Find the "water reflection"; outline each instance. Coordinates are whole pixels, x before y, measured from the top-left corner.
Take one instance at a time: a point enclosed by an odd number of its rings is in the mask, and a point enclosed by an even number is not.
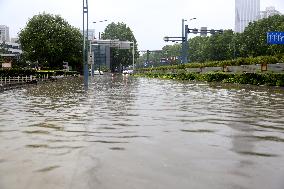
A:
[[[268,184],[277,189],[282,189],[284,184],[282,180],[284,173],[279,167],[280,162],[284,161],[284,93],[282,89],[273,88],[210,84],[194,82],[182,82],[176,81],[104,75],[90,78],[89,87],[85,92],[82,78],[70,78],[11,91],[6,91],[0,94],[0,188],[40,188],[175,188],[230,188],[260,188]],[[22,171],[21,176],[17,173]],[[46,184],[45,180],[51,181]]]

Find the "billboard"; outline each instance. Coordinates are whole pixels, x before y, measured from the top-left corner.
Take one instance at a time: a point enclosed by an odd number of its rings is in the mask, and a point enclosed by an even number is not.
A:
[[[284,32],[267,32],[267,43],[270,44],[284,44]]]

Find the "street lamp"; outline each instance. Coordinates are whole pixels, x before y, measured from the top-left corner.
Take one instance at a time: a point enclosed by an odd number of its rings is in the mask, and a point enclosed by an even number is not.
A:
[[[95,62],[95,57],[92,57],[96,55],[95,54],[94,52],[92,56],[91,47],[91,41],[90,43],[90,47],[89,51],[90,49],[89,55],[91,67],[91,75],[93,78],[94,74],[94,70],[95,64],[94,66]],[[105,22],[108,20],[101,20],[99,21],[94,21],[93,24]],[[94,39],[96,39],[95,34],[95,26],[94,28],[94,37],[93,35]],[[100,35],[99,38],[100,40]]]
[[[182,43],[182,63],[187,63],[188,59],[187,61],[187,52],[186,52],[188,48],[187,47],[187,39],[185,39],[185,27],[184,22],[188,21],[186,19],[182,19],[182,40],[183,38]],[[196,19],[195,17],[188,20],[189,21],[194,20]]]
[[[93,24],[100,23],[108,21],[109,20],[102,20],[98,21],[94,21]],[[94,38],[95,36],[95,26],[94,28]],[[99,34],[99,38],[100,40],[100,36]]]
[[[88,50],[87,46],[88,34],[88,0],[83,0],[83,55],[84,77],[84,88],[87,89],[88,89],[88,77],[89,73],[88,66]],[[86,28],[87,38],[85,35],[85,21],[86,23]],[[86,16],[86,20],[85,18]]]
[[[135,43],[133,40],[132,42],[130,41],[125,42],[128,43],[130,46],[132,43],[132,63],[133,71],[134,73],[135,65]]]

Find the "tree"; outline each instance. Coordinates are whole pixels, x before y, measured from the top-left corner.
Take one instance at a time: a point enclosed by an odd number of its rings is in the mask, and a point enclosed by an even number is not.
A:
[[[0,42],[0,54],[7,54],[8,52],[7,44],[6,44],[4,40],[1,44]]]
[[[208,43],[206,49],[206,50],[208,54],[208,60],[213,61],[222,60],[226,60],[233,59],[234,57],[234,46],[233,42],[234,34],[232,30],[226,30],[222,33],[224,34],[215,34],[210,36],[208,41],[206,42]]]
[[[191,62],[202,62],[206,61],[225,60],[232,59],[236,56],[235,55],[234,32],[231,30],[226,30],[221,34],[214,34],[208,37],[202,37],[200,36],[189,39],[189,58]]]
[[[190,62],[203,62],[207,60],[208,60],[208,52],[206,50],[208,43],[208,41],[209,37],[204,37],[199,36],[189,39],[188,44],[189,42],[189,58]]]
[[[268,45],[267,42],[267,32],[272,31],[284,31],[284,15],[276,15],[270,17],[253,22],[249,24],[241,35],[242,43],[242,55],[245,56],[251,56],[256,57],[254,56],[271,55],[276,55],[282,53],[284,53],[284,46],[282,45]]]
[[[25,28],[20,31],[19,36],[19,40],[21,44],[23,50],[26,54],[27,60],[34,62],[38,62],[42,66],[47,66],[54,69],[58,68],[62,68],[62,62],[65,61],[69,62],[69,65],[78,70],[82,68],[82,49],[83,39],[82,35],[78,29],[68,24],[64,19],[57,15],[53,15],[44,13],[42,14],[36,15],[30,19]]]
[[[110,40],[118,39],[121,41],[127,41],[134,42],[135,44],[135,59],[139,58],[139,54],[137,50],[137,42],[132,31],[131,30],[126,24],[122,23],[117,23],[117,24],[113,22],[107,26],[103,34],[102,35],[102,39],[112,39]],[[114,71],[117,67],[118,69],[122,66],[127,66],[132,65],[132,50],[118,49],[112,48],[111,51],[111,61],[112,59],[111,70]]]

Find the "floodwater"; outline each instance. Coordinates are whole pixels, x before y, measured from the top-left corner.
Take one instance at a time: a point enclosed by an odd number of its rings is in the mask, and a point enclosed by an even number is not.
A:
[[[175,189],[284,189],[284,90],[280,88],[252,87],[248,86],[227,86],[223,85],[165,80],[103,75],[90,79],[89,91],[84,91],[81,78],[71,78],[0,93],[0,189],[7,189]]]

